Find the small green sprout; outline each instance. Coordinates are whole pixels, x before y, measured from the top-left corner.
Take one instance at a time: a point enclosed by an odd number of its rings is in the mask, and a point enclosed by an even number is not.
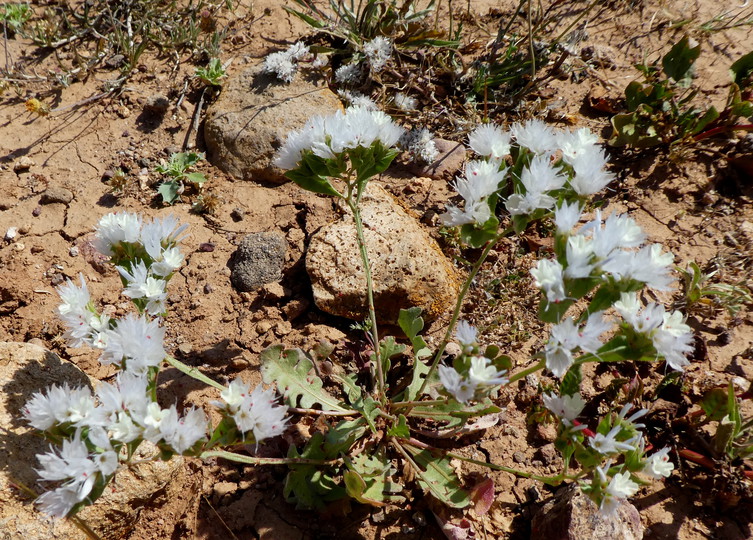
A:
[[[211,58],[206,67],[198,67],[195,72],[195,76],[199,78],[206,86],[221,86],[222,84],[221,80],[227,75],[226,71],[219,58]]]
[[[717,272],[703,273],[698,264],[694,262],[690,262],[685,270],[678,268],[684,283],[684,302],[688,311],[697,311],[704,312],[710,309],[714,311],[716,307],[724,307],[731,316],[735,316],[744,304],[753,302],[750,291],[740,284],[708,283]]]
[[[187,172],[190,168],[194,167],[197,163],[205,158],[204,153],[189,152],[191,153],[173,153],[167,163],[163,161],[160,165],[156,167],[156,172],[166,175],[170,178],[163,182],[157,190],[162,197],[164,203],[172,205],[178,200],[185,189],[184,183],[188,182],[193,184],[200,188],[207,179],[203,173],[197,172]]]
[[[7,30],[9,35],[13,35],[20,32],[24,25],[31,17],[33,13],[29,5],[30,4],[20,4],[6,3],[4,4],[0,4],[0,21]]]

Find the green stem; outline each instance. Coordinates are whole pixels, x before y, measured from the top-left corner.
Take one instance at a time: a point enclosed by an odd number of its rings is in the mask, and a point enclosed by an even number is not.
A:
[[[438,400],[414,401],[405,401],[393,402],[390,404],[391,410],[398,410],[402,408],[409,407],[433,405],[447,404],[448,399],[436,399]]]
[[[497,470],[509,473],[513,475],[538,481],[548,485],[555,486],[559,485],[564,479],[564,473],[551,477],[539,476],[512,468],[477,460],[450,452],[448,452],[447,456],[478,465],[486,467],[493,470]]]
[[[459,294],[453,313],[452,317],[439,348],[437,350],[429,370],[424,379],[423,382],[416,395],[420,397],[423,393],[431,376],[436,369],[446,347],[449,342],[460,314],[464,299],[469,289],[471,284],[491,250],[496,245],[497,241],[505,235],[505,231],[494,238],[487,243],[479,258],[472,268]]]
[[[349,186],[349,196],[346,201],[353,215],[356,229],[358,245],[360,254],[364,268],[364,272],[366,280],[369,315],[371,326],[370,330],[373,342],[377,377],[377,385],[379,401],[384,404],[386,400],[385,387],[385,378],[381,359],[378,328],[374,304],[373,291],[373,284],[368,254],[364,235],[363,234],[363,224],[357,202],[352,200],[352,192]],[[358,195],[360,199],[360,192]]]
[[[513,383],[529,375],[546,367],[546,359],[542,359],[532,366],[510,377],[509,380],[508,385]]]
[[[306,464],[315,465],[336,465],[342,463],[342,459],[327,460],[323,460],[299,458],[258,458],[235,453],[231,452],[218,450],[219,451],[207,451],[203,452],[198,456],[202,459],[217,457],[241,463],[257,465],[302,465]]]
[[[170,356],[166,356],[165,361],[172,366],[189,376],[206,384],[222,391],[225,390],[225,386],[224,386],[205,375],[201,371],[194,367],[189,366]]]

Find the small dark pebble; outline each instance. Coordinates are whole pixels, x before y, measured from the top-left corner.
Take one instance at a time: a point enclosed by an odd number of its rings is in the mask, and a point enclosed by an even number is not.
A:
[[[65,279],[65,276],[61,274],[57,273],[51,277],[51,278],[50,282],[52,286],[57,286],[61,284]]]
[[[107,182],[112,179],[115,175],[114,171],[110,169],[108,169],[102,174],[101,181],[103,182]]]
[[[215,244],[210,242],[206,242],[208,243],[201,243],[198,248],[199,253],[200,252],[213,252],[215,248]]]
[[[144,168],[150,168],[151,166],[151,160],[148,158],[139,158],[138,161],[139,166],[143,167]]]
[[[233,220],[237,222],[241,221],[244,219],[245,213],[243,209],[237,207],[232,210],[230,215]]]
[[[164,153],[169,156],[173,154],[181,152],[179,147],[175,145],[170,145],[172,146],[169,146],[164,149]]]
[[[37,217],[41,215],[42,211],[42,207],[38,205],[33,209],[32,214],[35,217]]]
[[[513,455],[513,461],[517,463],[524,463],[526,460],[525,454],[521,452],[515,452]]]
[[[126,130],[122,132],[122,137],[128,137],[130,136],[130,132],[127,130]]]
[[[206,283],[203,290],[205,294],[211,294],[213,291],[214,290],[211,284],[207,283]]]

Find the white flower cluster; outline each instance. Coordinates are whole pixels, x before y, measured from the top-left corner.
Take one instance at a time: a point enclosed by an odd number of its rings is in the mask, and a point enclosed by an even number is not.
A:
[[[123,294],[133,299],[143,299],[145,311],[151,315],[158,315],[165,312],[166,288],[167,281],[175,270],[183,263],[183,257],[177,245],[182,238],[187,225],[179,226],[176,218],[172,216],[143,223],[139,215],[122,212],[108,214],[101,219],[97,227],[95,247],[102,253],[113,257],[115,261],[120,261],[122,254],[129,252],[138,252],[140,261],[134,261],[132,257],[126,258],[126,266],[117,266],[118,271],[127,284]]]
[[[478,127],[469,136],[469,146],[476,153],[497,166],[502,176],[495,185],[488,184],[488,176],[467,176],[457,181],[456,188],[465,201],[465,211],[449,205],[446,213],[439,216],[445,226],[454,226],[475,223],[483,226],[481,219],[490,217],[491,212],[480,208],[487,205],[488,197],[497,192],[510,170],[504,164],[505,157],[511,154],[515,148],[524,149],[532,154],[530,161],[523,168],[516,184],[516,192],[510,195],[504,205],[511,215],[527,215],[539,209],[552,210],[557,199],[551,194],[568,187],[580,197],[595,194],[612,181],[613,175],[605,170],[607,162],[605,151],[598,146],[596,137],[586,128],[571,131],[556,131],[539,120],[532,120],[521,124],[514,124],[508,133],[496,125],[486,124]]]
[[[309,55],[309,47],[301,42],[296,42],[284,51],[272,53],[265,58],[263,70],[268,73],[272,73],[276,75],[278,79],[288,83],[292,81],[298,69],[298,61],[303,58]]]
[[[74,438],[64,440],[59,454],[54,451],[37,456],[42,467],[38,472],[44,480],[63,482],[57,489],[45,493],[37,500],[43,512],[60,517],[67,515],[75,505],[85,500],[98,480],[102,482],[116,471],[119,463],[119,451],[124,445],[140,439],[167,446],[177,453],[184,453],[206,436],[208,422],[202,410],[190,409],[180,418],[174,405],[167,409],[161,409],[158,404],[149,399],[147,375],[124,371],[118,374],[115,384],[101,383],[94,396],[87,387],[71,388],[67,385],[50,387],[46,393],[35,393],[23,409],[24,418],[35,428],[44,431],[56,428],[75,428]],[[82,432],[86,432],[86,439],[82,441]]]
[[[394,105],[399,109],[403,111],[411,111],[417,109],[417,100],[410,96],[401,92],[399,92],[394,95],[393,101]]]
[[[358,63],[353,62],[353,63],[344,64],[335,70],[335,81],[342,84],[356,84],[359,82],[361,74],[361,70]]]
[[[666,312],[664,306],[652,302],[643,308],[635,292],[631,293],[621,293],[621,299],[613,305],[626,322],[637,332],[650,338],[658,354],[664,358],[669,366],[676,370],[680,371],[690,363],[685,356],[694,350],[692,344],[693,338],[691,328],[685,323],[682,313],[678,311]]]
[[[493,214],[487,199],[496,193],[506,176],[506,169],[500,170],[499,165],[493,161],[473,160],[465,164],[465,176],[457,178],[453,188],[464,198],[465,204],[463,210],[453,205],[447,205],[447,211],[439,216],[440,219],[445,226],[456,226],[474,223],[479,224],[485,223]]]
[[[398,142],[399,146],[408,152],[414,161],[430,164],[436,160],[439,154],[433,136],[429,130],[425,128],[415,129],[405,132]]]
[[[490,359],[480,355],[474,355],[477,351],[477,331],[465,321],[459,321],[456,331],[456,337],[461,346],[462,354],[470,357],[470,366],[465,374],[460,373],[452,367],[440,365],[438,369],[439,378],[446,391],[458,401],[464,403],[487,394],[493,387],[507,384],[508,380],[505,376],[506,370],[497,370]]]
[[[257,386],[253,391],[249,392],[249,385],[238,378],[231,382],[220,395],[224,402],[213,402],[214,405],[224,410],[234,421],[238,430],[244,433],[251,431],[257,444],[264,439],[277,436],[284,432],[288,420],[286,416],[287,408],[276,404],[276,396],[274,391],[270,389],[264,390],[261,386]]]
[[[382,70],[390,58],[392,53],[392,42],[387,38],[383,36],[379,36],[367,42],[363,46],[364,53],[373,72],[378,72]]]
[[[364,108],[368,110],[379,110],[379,108],[373,100],[367,96],[361,93],[345,89],[341,89],[336,92],[340,98],[350,106]]]
[[[344,112],[338,111],[334,114],[326,117],[317,116],[310,119],[301,130],[290,133],[274,161],[275,165],[283,169],[292,169],[297,166],[305,152],[310,152],[322,158],[330,159],[343,152],[360,146],[367,148],[377,141],[386,147],[393,147],[402,135],[403,129],[396,125],[389,116],[380,111],[369,110],[362,107],[350,107]]]
[[[587,278],[605,279],[610,276],[617,281],[631,282],[636,281],[658,290],[668,290],[672,280],[669,273],[673,260],[672,253],[662,253],[660,244],[643,245],[646,236],[637,223],[625,215],[612,214],[603,221],[598,210],[594,219],[575,232],[571,231],[580,219],[580,209],[577,203],[570,204],[564,203],[555,212],[557,235],[566,239],[564,264],[555,259],[541,259],[531,271],[537,287],[541,288],[550,304],[567,300],[566,281]],[[642,309],[635,292],[623,293],[620,300],[613,305],[623,319],[638,333],[650,338],[658,354],[663,357],[673,369],[680,370],[689,363],[685,357],[691,350],[692,334],[680,312],[666,312],[663,306],[653,303]],[[595,354],[602,344],[599,337],[613,327],[613,323],[605,321],[603,312],[591,313],[584,325],[578,325],[569,317],[552,327],[549,340],[545,348],[547,367],[557,377],[563,376],[573,363],[575,350]]]
[[[647,409],[641,409],[626,418],[633,405],[626,404],[618,414],[611,429],[605,434],[588,432],[584,425],[578,425],[576,419],[582,411],[585,403],[579,394],[560,396],[552,394],[543,394],[544,405],[561,421],[563,426],[571,435],[577,432],[587,432],[588,446],[597,453],[608,458],[604,464],[597,466],[590,485],[583,485],[599,505],[600,511],[607,516],[613,516],[621,501],[634,495],[639,490],[639,485],[633,478],[633,474],[639,474],[651,479],[657,479],[670,476],[674,466],[669,460],[669,448],[664,448],[647,457],[644,455],[645,443],[644,435],[640,430],[643,426],[634,422],[647,413]],[[623,464],[619,472],[609,472],[617,455],[627,452],[637,452],[640,456],[639,466],[631,465],[632,469],[628,471],[627,464]]]

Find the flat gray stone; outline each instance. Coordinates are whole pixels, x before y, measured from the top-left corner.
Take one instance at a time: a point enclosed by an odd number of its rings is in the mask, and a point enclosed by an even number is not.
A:
[[[310,117],[317,115],[327,116],[342,108],[340,100],[327,86],[324,80],[319,78],[305,78],[299,74],[292,85],[279,81],[275,75],[264,73],[260,64],[244,71],[226,82],[218,99],[207,111],[204,134],[210,162],[224,171],[240,179],[281,183],[287,181],[282,170],[271,164],[275,154],[291,131],[300,129]]]

